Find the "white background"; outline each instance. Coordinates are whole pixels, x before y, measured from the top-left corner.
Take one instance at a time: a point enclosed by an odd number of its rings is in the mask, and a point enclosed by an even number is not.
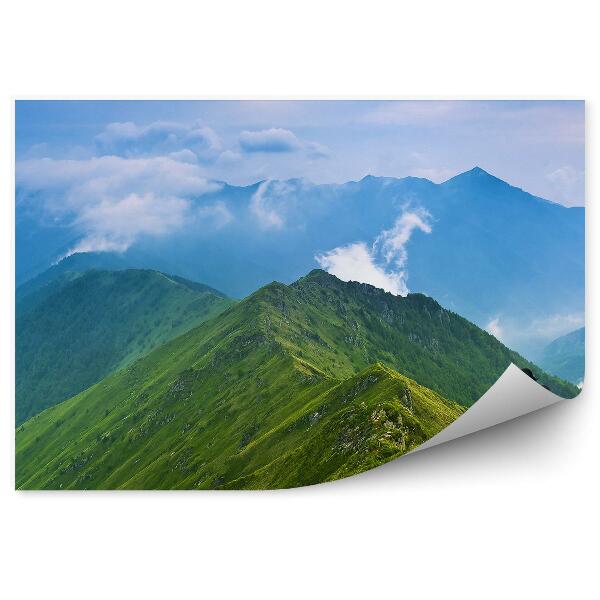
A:
[[[388,2],[310,2],[183,2],[80,2],[4,2],[0,16],[1,298],[0,509],[1,589],[4,598],[315,598],[392,597],[417,598],[597,598],[600,409],[598,365],[597,278],[589,267],[599,263],[595,201],[598,127],[598,19],[585,2]],[[578,399],[438,448],[411,456],[363,476],[331,485],[268,493],[14,493],[13,364],[13,255],[12,110],[14,97],[166,97],[369,98],[583,98],[587,100],[588,311],[587,316],[588,357],[585,390]]]

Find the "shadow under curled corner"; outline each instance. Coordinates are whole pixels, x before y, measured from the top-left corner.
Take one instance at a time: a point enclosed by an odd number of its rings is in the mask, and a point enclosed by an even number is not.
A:
[[[427,464],[434,469],[440,468],[440,449],[436,447],[457,439],[459,446],[451,445],[452,457],[448,456],[446,466],[461,460],[460,456],[467,454],[472,456],[475,448],[485,442],[483,437],[471,435],[512,420],[511,425],[526,428],[535,427],[526,419],[518,418],[557,404],[562,400],[569,400],[551,392],[515,365],[511,363],[505,371],[490,389],[472,406],[464,414],[442,431],[410,452],[391,461],[352,477],[335,481],[335,486],[369,486],[377,481],[382,484],[406,468],[412,472],[411,463],[416,458],[420,467],[416,469],[423,476]],[[498,436],[502,437],[502,428],[498,428]],[[419,451],[435,449],[432,453]],[[487,439],[491,438],[488,431]]]
[[[515,365],[511,363],[492,387],[460,417],[443,430],[410,452],[418,452],[452,440],[490,427],[551,405],[564,399],[535,381],[535,379]]]

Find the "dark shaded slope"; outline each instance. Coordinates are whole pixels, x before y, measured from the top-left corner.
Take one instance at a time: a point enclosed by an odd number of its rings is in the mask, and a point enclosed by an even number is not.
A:
[[[120,271],[89,271],[85,273],[66,272],[50,280],[21,299],[17,306],[16,335],[16,419],[18,424],[33,415],[85,389],[111,372],[128,364],[151,349],[214,316],[232,304],[223,294],[200,284],[170,277],[156,271],[124,270]]]
[[[117,253],[109,252],[90,252],[86,253],[76,253],[64,258],[41,273],[19,285],[16,289],[16,301],[17,309],[30,303],[35,293],[38,298],[50,293],[64,281],[73,279],[85,272],[92,269],[113,271],[126,269],[131,267],[123,257]]]

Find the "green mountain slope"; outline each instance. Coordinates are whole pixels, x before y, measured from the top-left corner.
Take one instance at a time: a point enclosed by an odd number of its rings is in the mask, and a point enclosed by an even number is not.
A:
[[[483,331],[424,296],[395,297],[367,285],[343,282],[319,270],[289,286],[272,283],[213,319],[163,345],[125,369],[110,376],[80,394],[30,419],[17,430],[17,486],[26,489],[48,488],[133,489],[261,488],[287,487],[334,479],[359,472],[401,455],[444,428],[497,379],[511,361],[534,368],[541,378],[565,394],[577,394],[575,387],[545,375]]]
[[[585,328],[581,328],[558,338],[546,346],[538,362],[546,371],[573,383],[578,384],[582,383],[584,378],[585,362]]]
[[[65,272],[49,280],[28,294],[17,296],[16,341],[16,420],[18,425],[29,417],[83,390],[115,370],[123,367],[155,347],[221,312],[233,303],[221,293],[206,286],[153,271],[138,270],[109,271]]]
[[[17,306],[21,305],[25,297],[31,297],[33,292],[46,287],[49,292],[59,280],[69,280],[87,271],[93,270],[112,271],[122,270],[133,267],[127,264],[120,254],[116,253],[95,252],[73,253],[62,259],[38,275],[18,285],[16,289],[16,302]]]
[[[277,307],[276,317],[279,327],[287,329],[285,344],[300,356],[315,361],[328,373],[348,376],[363,368],[380,361],[446,397],[468,407],[485,393],[512,361],[521,368],[529,367],[540,382],[562,397],[570,397],[579,393],[575,387],[545,373],[539,368],[502,344],[494,337],[458,315],[441,307],[434,299],[420,294],[410,294],[406,297],[394,296],[370,285],[353,282],[345,283],[321,270],[315,270],[291,286],[275,285],[264,288],[272,304]]]
[[[285,421],[277,428],[254,440],[227,464],[227,470],[222,477],[234,476],[243,466],[252,473],[231,481],[224,487],[257,489],[288,487],[313,484],[354,475],[389,461],[415,448],[443,429],[457,418],[465,409],[379,363],[336,385],[316,399],[312,404]],[[264,463],[265,455],[274,460],[261,467],[260,462]]]

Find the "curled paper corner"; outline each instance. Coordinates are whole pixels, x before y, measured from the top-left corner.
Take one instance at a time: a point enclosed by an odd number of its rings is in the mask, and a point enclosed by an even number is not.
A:
[[[512,362],[500,377],[488,391],[460,417],[443,430],[407,454],[409,454],[430,448],[519,417],[525,414],[544,408],[564,399],[545,388],[530,377]]]

